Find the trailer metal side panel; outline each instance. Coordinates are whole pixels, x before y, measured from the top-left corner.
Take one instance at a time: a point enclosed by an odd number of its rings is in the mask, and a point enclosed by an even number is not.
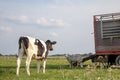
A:
[[[94,16],[94,30],[95,44],[95,48],[96,54],[120,54],[120,13],[115,14],[117,13],[113,14],[109,14],[99,15]]]

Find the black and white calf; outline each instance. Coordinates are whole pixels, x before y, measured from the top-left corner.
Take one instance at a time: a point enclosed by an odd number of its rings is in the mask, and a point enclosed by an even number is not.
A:
[[[30,75],[29,67],[32,57],[34,57],[37,61],[37,71],[39,74],[40,64],[39,60],[43,61],[43,73],[45,73],[46,61],[49,49],[51,52],[53,50],[52,45],[56,44],[56,42],[55,41],[51,42],[52,41],[48,40],[45,42],[41,40],[33,38],[34,37],[25,36],[27,37],[20,37],[19,42],[19,49],[18,53],[17,66],[16,74],[19,75],[19,70],[21,62],[22,56],[25,55],[27,56],[26,63],[26,70],[28,75]]]

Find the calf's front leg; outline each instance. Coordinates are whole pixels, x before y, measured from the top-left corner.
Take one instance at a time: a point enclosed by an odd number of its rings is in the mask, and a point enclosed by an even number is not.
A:
[[[46,63],[46,59],[43,59],[43,73],[45,73]]]
[[[37,73],[39,73],[40,67],[40,62],[41,61],[37,60]]]

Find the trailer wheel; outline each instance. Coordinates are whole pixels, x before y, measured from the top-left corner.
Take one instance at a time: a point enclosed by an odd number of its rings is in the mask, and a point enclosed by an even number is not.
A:
[[[120,55],[117,56],[115,61],[117,66],[120,66]]]

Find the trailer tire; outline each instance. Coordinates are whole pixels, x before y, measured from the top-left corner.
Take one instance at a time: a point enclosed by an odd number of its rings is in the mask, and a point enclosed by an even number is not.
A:
[[[119,54],[116,58],[115,62],[117,66],[120,66],[120,56]]]

